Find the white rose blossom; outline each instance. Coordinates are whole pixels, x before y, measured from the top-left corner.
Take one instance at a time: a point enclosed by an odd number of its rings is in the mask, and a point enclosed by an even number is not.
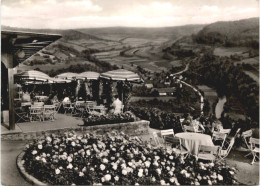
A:
[[[138,177],[143,177],[143,172],[138,171],[140,172],[138,172]]]
[[[68,169],[72,169],[73,167],[74,166],[70,163],[67,167]]]
[[[37,154],[37,152],[38,151],[34,150],[32,152],[33,155]]]
[[[105,157],[103,160],[103,163],[107,164],[108,162],[108,161]]]
[[[71,156],[68,156],[67,160],[68,162],[72,162],[72,160]]]
[[[218,180],[222,181],[223,180],[223,176],[219,174],[218,174],[217,178],[218,176]]]
[[[156,171],[159,176],[161,173],[161,169],[157,168]]]
[[[117,176],[115,176],[114,179],[115,181],[119,181],[119,177]]]
[[[104,178],[105,178],[105,182],[106,180],[107,182],[111,180],[111,175],[110,174],[106,174]]]
[[[56,169],[55,172],[57,175],[60,174],[60,169]]]
[[[43,163],[46,163],[47,162],[45,158],[43,158],[41,159]]]
[[[122,172],[123,175],[127,175],[127,170],[125,169],[123,169]]]
[[[160,180],[160,184],[162,185],[166,185],[166,184],[165,180]]]
[[[40,160],[40,157],[38,156],[36,156],[36,160]]]
[[[84,174],[85,173],[81,172],[79,174],[80,177],[84,176]]]
[[[100,168],[102,171],[106,168],[104,164],[102,164],[101,163]]]

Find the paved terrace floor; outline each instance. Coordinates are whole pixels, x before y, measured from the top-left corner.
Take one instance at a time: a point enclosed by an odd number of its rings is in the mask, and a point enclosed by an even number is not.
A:
[[[48,120],[42,122],[42,121],[25,122],[17,123],[15,127],[15,130],[8,130],[8,126],[6,124],[2,124],[1,127],[1,134],[23,133],[38,132],[43,131],[56,130],[68,128],[78,128],[80,127],[78,126],[83,124],[83,122],[82,118],[74,117],[73,117],[70,115],[60,114],[56,114],[55,119],[54,121]]]

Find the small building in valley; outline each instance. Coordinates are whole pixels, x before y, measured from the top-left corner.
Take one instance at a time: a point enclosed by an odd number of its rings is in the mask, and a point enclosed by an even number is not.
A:
[[[173,87],[171,88],[158,88],[157,91],[158,91],[160,96],[173,96],[176,90],[177,89]]]

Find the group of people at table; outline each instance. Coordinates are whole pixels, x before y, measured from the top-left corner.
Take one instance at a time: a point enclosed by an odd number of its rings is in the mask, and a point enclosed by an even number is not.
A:
[[[202,154],[199,152],[203,149],[207,151],[215,151],[216,155],[221,150],[226,154],[222,154],[222,157],[228,153],[226,149],[231,150],[233,144],[233,140],[235,136],[229,136],[231,129],[223,129],[222,123],[220,121],[216,120],[210,124],[205,122],[201,122],[200,118],[194,118],[189,114],[184,118],[180,120],[182,126],[183,132],[181,132],[174,134],[173,129],[163,130],[159,132],[163,138],[165,142],[169,142],[172,144],[177,139],[178,152],[183,152],[181,153],[196,155],[194,156],[198,157]],[[213,160],[217,157],[211,152],[210,156],[204,155],[199,158],[206,160]],[[226,152],[223,151],[224,147]],[[232,140],[232,144],[230,143]]]
[[[95,114],[101,114],[112,113],[117,114],[122,112],[124,107],[123,102],[119,100],[118,95],[115,95],[113,102],[109,107],[109,111],[103,104],[97,105],[97,101],[88,101],[84,100],[79,96],[75,101],[71,101],[70,97],[64,97],[64,99],[59,101],[57,95],[48,96],[40,95],[36,95],[25,90],[22,95],[21,101],[19,107],[16,107],[16,114],[18,117],[17,123],[22,120],[28,121],[27,120],[33,121],[31,120],[41,120],[48,119],[55,120],[55,114],[61,110],[65,113],[69,113],[74,114],[78,113],[82,117],[84,113]]]

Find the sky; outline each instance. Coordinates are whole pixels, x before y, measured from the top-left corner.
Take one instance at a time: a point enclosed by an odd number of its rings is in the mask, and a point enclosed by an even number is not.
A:
[[[244,19],[254,17],[259,17],[259,0],[2,0],[1,7],[1,25],[24,28],[44,28],[61,29],[78,28],[101,27],[126,26],[131,27],[161,27],[176,26],[190,24],[207,24],[219,21],[226,21]]]

